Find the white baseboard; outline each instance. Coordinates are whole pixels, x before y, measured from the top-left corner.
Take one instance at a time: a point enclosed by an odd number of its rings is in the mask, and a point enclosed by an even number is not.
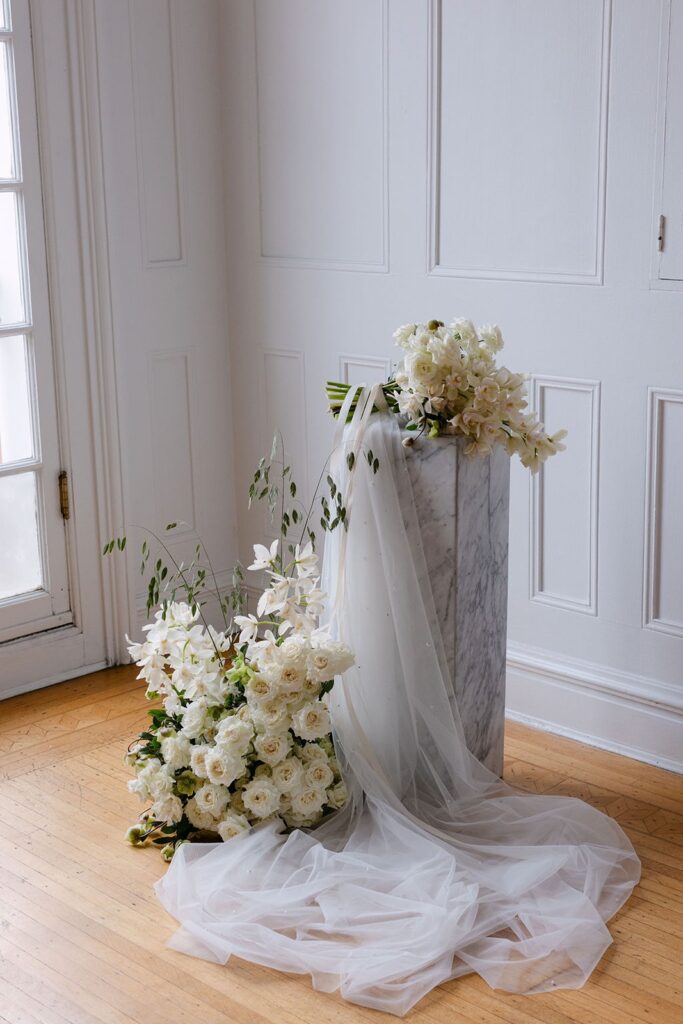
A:
[[[643,677],[568,658],[558,661],[542,650],[511,643],[508,648],[506,714],[510,719],[683,774],[683,689]]]
[[[37,681],[31,680],[24,681],[18,685],[0,690],[0,701],[26,693],[41,689],[60,683],[69,681],[73,679],[111,667],[105,660],[94,664],[72,668],[62,672],[47,676]]]

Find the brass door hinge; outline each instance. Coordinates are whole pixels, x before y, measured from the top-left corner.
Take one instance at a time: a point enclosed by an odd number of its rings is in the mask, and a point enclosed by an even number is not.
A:
[[[67,521],[70,517],[70,501],[68,475],[66,471],[62,470],[59,474],[58,478],[60,503],[60,509],[62,517]]]
[[[664,251],[666,219],[664,215],[660,215],[658,225],[657,249],[659,253]]]

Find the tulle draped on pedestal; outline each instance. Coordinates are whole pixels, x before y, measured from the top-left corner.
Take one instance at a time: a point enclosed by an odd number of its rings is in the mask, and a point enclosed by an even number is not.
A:
[[[351,799],[345,808],[313,831],[286,834],[272,821],[223,844],[182,845],[157,889],[160,900],[181,925],[170,943],[176,950],[224,963],[233,955],[284,971],[310,975],[317,990],[339,990],[346,1000],[402,1015],[438,983],[475,970],[493,987],[521,994],[582,985],[612,940],[605,922],[621,907],[639,878],[640,863],[630,843],[616,822],[576,798],[520,794],[493,775],[469,754],[452,701],[406,466],[399,427],[390,413],[369,413],[378,391],[365,394],[333,455],[333,472],[345,494],[349,492],[348,452],[361,456],[355,469],[349,505],[350,528],[327,535],[323,584],[334,606],[332,629],[356,652],[356,663],[330,693],[335,743]],[[381,463],[375,475],[362,462],[362,452],[369,447]]]

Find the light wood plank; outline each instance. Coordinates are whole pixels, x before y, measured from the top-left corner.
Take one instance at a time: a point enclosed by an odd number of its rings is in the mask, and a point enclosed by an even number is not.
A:
[[[0,703],[0,817],[7,824],[0,835],[0,1024],[127,1024],[144,1020],[152,1024],[354,1024],[379,1022],[379,1014],[312,991],[309,978],[281,974],[233,958],[225,967],[177,954],[164,945],[176,926],[155,898],[152,887],[165,868],[156,850],[134,850],[122,844],[123,833],[143,806],[125,789],[129,773],[122,760],[125,748],[145,720],[148,704],[131,668],[110,670]],[[635,895],[609,925],[615,941],[583,989],[524,998],[492,990],[476,975],[457,979],[430,993],[410,1015],[411,1024],[596,1024],[679,1024],[683,990],[683,783],[680,777],[510,722],[506,750],[506,780],[526,792],[566,794],[584,799],[621,822],[643,859],[643,879]]]

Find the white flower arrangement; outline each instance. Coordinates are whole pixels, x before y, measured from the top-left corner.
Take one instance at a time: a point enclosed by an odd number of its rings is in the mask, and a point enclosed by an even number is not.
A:
[[[130,644],[129,650],[147,684],[147,697],[163,705],[150,711],[151,723],[130,750],[127,759],[136,773],[128,788],[150,806],[126,836],[134,846],[150,841],[162,846],[167,860],[180,843],[212,833],[226,841],[247,831],[258,822],[279,817],[287,828],[309,828],[345,803],[346,793],[334,752],[329,711],[324,700],[336,678],[353,664],[353,653],[318,625],[325,598],[319,589],[318,560],[310,540],[304,547],[295,546],[289,562],[278,554],[278,540],[269,548],[256,544],[252,570],[266,571],[271,583],[258,600],[257,615],[237,615],[233,621],[240,631],[235,647],[232,636],[199,623],[200,606],[166,600],[145,629],[145,642]]]
[[[390,409],[406,418],[406,430],[427,432],[431,438],[444,434],[465,436],[469,442],[465,450],[468,455],[483,456],[490,454],[495,445],[502,445],[510,455],[517,454],[524,466],[535,472],[546,459],[565,448],[562,442],[567,433],[563,429],[549,436],[536,416],[528,411],[525,377],[497,365],[496,357],[503,347],[502,333],[497,326],[483,326],[477,329],[469,320],[457,319],[448,325],[438,320],[402,325],[394,334],[397,344],[406,352],[383,390]],[[337,416],[349,389],[348,385],[328,381],[327,392],[331,411]],[[413,439],[407,436],[403,443],[409,447]]]

